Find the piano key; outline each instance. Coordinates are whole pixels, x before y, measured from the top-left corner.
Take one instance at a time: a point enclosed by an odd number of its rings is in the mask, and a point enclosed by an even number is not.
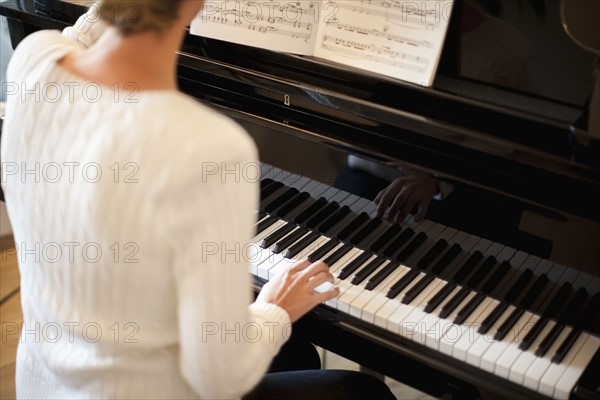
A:
[[[506,352],[519,353],[518,345],[527,329],[533,316],[532,313],[527,312],[522,314],[519,320],[514,324],[510,332],[505,335],[501,340],[494,340],[488,347],[480,358],[480,367],[483,369],[493,373],[500,368],[499,361],[503,354]],[[512,360],[516,359],[516,355],[512,355]],[[508,372],[506,372],[506,379],[508,376]]]
[[[428,236],[424,232],[420,232],[417,236],[412,239],[402,250],[392,257],[397,261],[401,262],[405,262],[426,240]]]
[[[329,217],[333,214],[340,208],[337,202],[328,202],[328,204],[308,219],[304,224],[307,227],[313,230],[317,230],[317,227],[325,221]]]
[[[551,352],[546,352],[546,354],[542,357],[536,355],[536,359],[535,360],[528,369],[525,375],[524,385],[537,392],[539,386],[539,382],[546,371],[551,364],[551,354],[555,353],[558,347],[557,342],[554,342],[551,348]],[[569,329],[562,330],[559,337],[559,341],[562,342],[568,335],[570,331],[570,327]]]
[[[457,287],[456,284],[451,283],[447,282],[441,290],[433,296],[425,307],[425,312],[430,313],[441,304],[446,297]]]
[[[466,286],[474,289],[479,287],[486,275],[490,274],[494,267],[497,263],[497,259],[493,256],[488,256],[483,263],[479,266],[468,280]]]
[[[337,239],[332,238],[328,240],[325,244],[311,254],[309,255],[308,260],[313,263],[320,260],[328,253],[340,243],[341,242]]]
[[[441,239],[433,246],[429,250],[417,264],[417,267],[422,270],[427,269],[432,262],[448,247],[448,243],[445,239]]]
[[[353,235],[351,237],[349,240],[350,243],[361,248],[365,247],[362,242],[366,240],[369,236],[373,236],[377,234],[377,230],[386,227],[381,219],[376,218],[371,220],[367,223],[357,232]]]
[[[295,243],[286,250],[284,254],[285,258],[299,258],[298,254],[302,251],[306,249],[321,236],[317,233],[313,232],[305,236],[297,242]]]
[[[410,228],[405,228],[398,237],[383,250],[383,255],[388,258],[391,258],[393,254],[405,245],[408,241],[414,234],[414,230]]]
[[[587,297],[587,292],[584,288],[580,288],[575,294],[557,318],[558,322],[546,337],[543,338],[542,342],[534,354],[539,357],[545,356],[546,352],[553,346],[556,339],[566,327],[564,324],[570,322],[570,317],[577,313],[584,304]]]
[[[309,193],[303,192],[294,197],[293,199],[273,213],[272,214],[280,218],[285,218],[295,210],[297,209],[302,209],[305,203],[308,204],[312,204],[312,200],[310,203],[306,200],[310,199]]]
[[[456,273],[453,277],[453,281],[457,283],[462,283],[466,278],[475,268],[483,259],[483,254],[479,251],[475,251],[463,265]]]
[[[370,259],[374,256],[369,252],[365,252],[351,262],[347,266],[342,269],[338,275],[339,279],[343,280],[348,277],[361,266],[367,262]]]
[[[581,337],[576,342],[567,356],[565,362],[560,364],[551,362],[539,382],[537,391],[547,396],[553,396],[554,392],[554,388],[557,382],[566,370],[568,366],[573,360],[578,352],[583,346],[586,340],[586,337]]]
[[[405,293],[401,301],[404,304],[409,304],[426,288],[435,280],[435,276],[431,275],[424,275],[410,290]]]
[[[572,288],[571,283],[565,282],[560,289],[558,293],[542,312],[542,318],[540,318],[534,327],[525,338],[519,347],[523,350],[527,350],[538,336],[548,322],[548,318],[557,313],[557,310],[564,305],[572,292]]]
[[[309,228],[299,227],[288,235],[277,242],[273,247],[273,252],[277,254],[281,253],[302,238],[308,235],[310,232]]]
[[[382,255],[384,254],[380,251],[386,246],[400,233],[402,229],[399,224],[393,224],[385,230],[375,242],[371,245],[369,249],[373,252]]]
[[[324,233],[330,232],[333,228],[335,226],[342,221],[345,217],[349,215],[351,211],[348,206],[344,206],[340,208],[323,222],[318,228],[319,232]]]
[[[594,336],[585,334],[586,340],[571,362],[558,380],[554,387],[553,397],[560,399],[565,399],[569,398],[575,384],[579,379],[586,367],[597,352],[600,345],[600,339]]]
[[[296,189],[292,189],[282,186],[282,188],[278,189],[271,195],[264,199],[261,199],[261,210],[262,210],[268,213],[271,213],[291,199],[294,196],[298,194],[298,192]]]
[[[321,209],[327,206],[327,201],[325,198],[321,197],[294,218],[293,221],[298,224],[303,224]]]
[[[297,228],[295,224],[291,223],[287,223],[282,226],[274,232],[264,238],[260,241],[259,246],[264,249],[270,247],[282,238],[293,230]]]
[[[278,221],[279,221],[279,219],[275,217],[270,216],[260,222],[257,226],[257,234],[261,234],[263,232],[268,228]]]
[[[337,234],[337,238],[345,241],[364,224],[370,219],[367,213],[362,213],[357,216],[346,226]]]
[[[361,283],[369,276],[387,260],[383,257],[377,255],[376,258],[371,261],[365,266],[356,273],[352,279],[351,284],[357,285]]]
[[[514,285],[510,289],[505,297],[490,314],[482,324],[478,331],[480,334],[484,334],[497,322],[499,318],[509,306],[509,303],[514,302],[519,293],[523,292],[523,289],[533,277],[533,273],[531,269],[528,269],[521,274]]]
[[[523,354],[527,352],[520,349],[519,346],[524,338],[536,323],[539,318],[539,316],[526,311],[522,319],[528,321],[521,325],[515,325],[519,328],[518,333],[511,343],[511,344],[502,354],[497,360],[494,371],[495,374],[504,378],[508,379],[513,365]],[[510,339],[512,335],[508,335],[502,340],[505,341]],[[534,355],[530,351],[529,354]]]
[[[417,309],[431,297],[438,288],[442,281],[436,280],[436,284],[419,293],[419,294],[414,300],[412,305],[400,304],[398,308],[389,317],[387,326],[388,330],[398,333],[405,337],[414,336],[418,330],[417,326],[423,315],[413,312]]]
[[[498,341],[502,340],[507,333],[511,330],[513,326],[521,317],[525,311],[531,304],[535,298],[548,283],[548,277],[545,275],[540,275],[518,305],[520,307],[514,311],[500,328],[494,337],[494,340]]]
[[[600,293],[596,293],[587,304],[583,312],[579,316],[574,325],[574,329],[571,333],[560,346],[552,359],[552,362],[557,363],[561,363],[565,356],[570,350],[574,343],[584,330],[591,331],[594,321],[598,321],[600,313]]]
[[[347,253],[354,248],[351,245],[345,244],[336,251],[332,253],[326,258],[325,258],[324,262],[331,267],[334,264],[347,254]]]

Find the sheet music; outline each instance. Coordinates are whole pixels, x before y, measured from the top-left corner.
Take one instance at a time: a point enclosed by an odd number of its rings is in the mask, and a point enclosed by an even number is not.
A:
[[[432,85],[441,54],[453,4],[452,0],[440,1],[428,0],[419,2],[392,0],[340,0],[322,4],[323,9],[329,8],[329,14],[324,13],[319,29],[314,55],[319,57],[426,86]]]
[[[315,47],[320,1],[309,1],[305,0],[280,2],[274,1],[265,1],[259,2],[243,0],[226,0],[212,1],[208,0],[205,4],[204,8],[199,16],[192,22],[191,29],[192,34],[278,51],[289,52],[304,55],[312,55]]]

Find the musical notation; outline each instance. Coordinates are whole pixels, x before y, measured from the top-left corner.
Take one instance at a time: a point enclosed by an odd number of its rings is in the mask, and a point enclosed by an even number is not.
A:
[[[429,59],[396,51],[387,46],[379,46],[372,43],[361,42],[328,35],[325,35],[322,40],[321,47],[339,54],[346,57],[357,59],[362,59],[373,62],[401,68],[421,73],[425,71],[425,66],[429,63]],[[415,65],[408,62],[412,62],[423,65]]]
[[[313,56],[428,86],[432,85],[449,20],[444,15],[450,15],[453,0],[444,0],[432,2],[412,2],[392,0],[335,0],[292,1],[287,3],[232,0],[223,0],[219,2],[207,2],[200,16],[193,21],[191,32],[203,36],[278,51]]]
[[[378,1],[360,0],[362,1],[344,2],[339,2],[339,8],[343,10],[347,10],[353,13],[363,14],[382,18],[391,23],[399,25],[409,29],[418,29],[433,30],[438,29],[441,21],[441,14],[436,13],[436,10],[408,9],[406,5],[393,5],[397,2],[383,1]],[[395,11],[399,8],[398,12]]]
[[[348,32],[355,32],[359,34],[368,36],[381,37],[393,42],[403,44],[407,44],[412,46],[419,47],[429,48],[434,47],[432,43],[426,40],[420,40],[410,37],[402,35],[398,35],[373,28],[367,28],[354,25],[338,23],[335,25],[338,30],[342,30]]]

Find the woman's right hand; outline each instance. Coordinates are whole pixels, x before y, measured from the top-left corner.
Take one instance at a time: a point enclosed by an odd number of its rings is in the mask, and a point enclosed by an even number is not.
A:
[[[263,286],[255,302],[263,302],[275,304],[284,309],[288,314],[292,322],[296,321],[316,306],[334,297],[338,296],[340,288],[336,287],[323,291],[315,291],[315,288],[326,282],[333,283],[333,275],[330,273],[327,265],[321,261],[312,264],[307,260],[297,263],[273,278]]]

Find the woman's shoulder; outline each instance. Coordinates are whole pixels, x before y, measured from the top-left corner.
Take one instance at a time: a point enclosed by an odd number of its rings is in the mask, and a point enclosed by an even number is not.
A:
[[[191,97],[180,93],[172,98],[165,108],[170,110],[169,123],[177,129],[169,130],[176,136],[172,138],[197,149],[201,149],[214,155],[218,153],[252,158],[256,157],[255,144],[245,129],[229,117],[200,103]]]
[[[73,45],[70,41],[64,38],[59,31],[51,30],[42,30],[33,33],[24,38],[15,49],[10,61],[8,69],[8,78],[12,75],[21,75],[33,69],[44,65],[44,60],[53,61],[70,51]]]

